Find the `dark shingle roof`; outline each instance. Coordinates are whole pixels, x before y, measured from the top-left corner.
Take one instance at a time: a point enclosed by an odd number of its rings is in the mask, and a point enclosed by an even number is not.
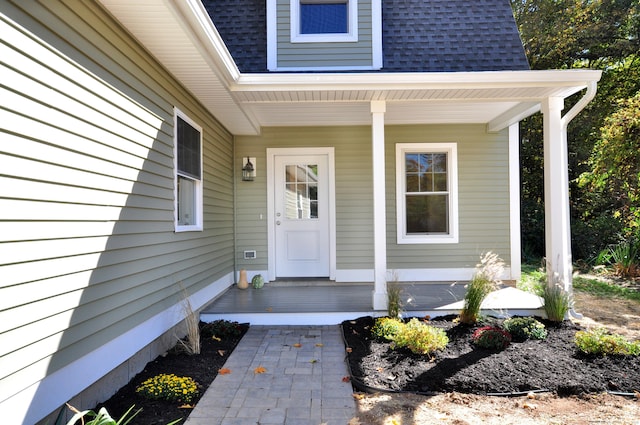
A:
[[[382,0],[383,30],[383,70],[390,72],[410,71],[448,72],[510,70],[529,70],[528,64],[513,15],[509,0]]]
[[[266,25],[266,0],[201,0],[204,6],[216,27],[241,72],[248,73],[267,72]]]
[[[383,67],[381,72],[452,72],[473,71],[528,70],[529,67],[508,0],[382,0],[383,38]],[[266,0],[201,0],[242,73],[266,73]]]

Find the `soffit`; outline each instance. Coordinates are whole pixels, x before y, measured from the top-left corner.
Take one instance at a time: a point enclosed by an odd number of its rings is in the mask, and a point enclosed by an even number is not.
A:
[[[599,71],[579,70],[549,71],[503,71],[436,73],[373,73],[297,74],[291,73],[269,74],[240,74],[200,0],[149,0],[132,2],[128,0],[100,0],[106,9],[129,31],[232,133],[238,135],[256,134],[265,126],[364,125],[371,124],[370,101],[386,100],[385,124],[488,123],[499,119],[501,128],[522,118],[522,110],[533,113],[541,101],[548,97],[566,97],[585,88],[590,81],[599,81]]]
[[[99,0],[106,10],[117,20],[173,75],[233,134],[254,134],[259,131],[259,124],[249,117],[227,89],[229,81],[237,77],[239,72],[218,35],[205,12],[200,1],[124,0]],[[204,13],[208,22],[201,22]]]

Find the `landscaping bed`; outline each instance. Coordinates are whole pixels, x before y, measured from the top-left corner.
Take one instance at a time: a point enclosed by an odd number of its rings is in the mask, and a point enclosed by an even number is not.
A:
[[[381,340],[372,336],[371,330],[375,320],[369,316],[343,322],[342,326],[354,385],[358,390],[371,392],[380,391],[400,392],[404,391],[425,394],[454,391],[481,395],[492,394],[510,395],[538,391],[550,391],[563,396],[608,391],[632,394],[640,389],[640,356],[592,356],[579,353],[574,343],[575,333],[583,328],[568,321],[555,325],[545,323],[548,334],[546,340],[527,340],[523,342],[513,342],[503,350],[499,351],[480,348],[472,343],[472,334],[481,324],[470,326],[456,323],[453,316],[428,321],[430,325],[444,329],[449,337],[449,342],[444,350],[428,355],[414,354],[405,348],[393,349],[390,341]],[[500,325],[502,321],[495,319],[490,324]]]
[[[104,406],[114,419],[120,418],[131,406],[135,405],[134,411],[142,407],[141,412],[133,419],[132,424],[139,425],[164,425],[176,419],[183,419],[178,423],[184,423],[192,409],[217,375],[231,353],[248,329],[248,324],[237,324],[233,322],[225,322],[217,329],[223,331],[214,338],[210,331],[203,330],[205,324],[201,322],[201,350],[200,354],[190,355],[185,352],[181,344],[177,345],[165,355],[160,356],[146,365],[144,369],[107,401],[99,405],[95,410]],[[189,377],[196,381],[198,388],[198,396],[189,403],[160,400],[151,400],[136,393],[136,388],[146,380],[161,374],[174,374],[179,377]]]

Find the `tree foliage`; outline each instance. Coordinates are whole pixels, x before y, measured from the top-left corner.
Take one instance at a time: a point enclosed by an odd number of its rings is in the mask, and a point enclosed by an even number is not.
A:
[[[591,170],[583,174],[580,178],[580,183],[609,200],[613,207],[615,217],[620,219],[624,225],[627,236],[631,236],[638,232],[640,225],[640,91],[633,98],[619,100],[617,110],[605,119],[604,125],[601,129],[600,138],[595,145],[589,163]]]
[[[555,69],[586,68],[599,69],[603,71],[596,98],[573,120],[568,129],[569,170],[571,198],[572,234],[574,258],[587,259],[616,238],[623,226],[623,220],[618,220],[617,207],[609,193],[592,191],[593,187],[583,182],[578,185],[578,177],[585,173],[594,172],[595,158],[599,154],[594,150],[601,137],[600,128],[605,125],[605,120],[622,106],[617,100],[633,98],[640,90],[640,3],[636,0],[510,0],[529,62],[532,69]],[[544,221],[543,130],[541,114],[536,114],[521,123],[521,182],[523,255],[541,258],[544,254]],[[566,100],[565,110],[569,110],[584,93],[579,93]]]

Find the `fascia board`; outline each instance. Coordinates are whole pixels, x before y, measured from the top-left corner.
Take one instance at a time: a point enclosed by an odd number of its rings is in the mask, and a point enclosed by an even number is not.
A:
[[[580,90],[586,87],[590,81],[599,81],[602,71],[590,70],[547,70],[545,71],[501,71],[446,73],[360,73],[340,74],[336,73],[320,74],[241,74],[229,89],[233,91],[285,91],[308,90],[393,90],[458,88],[463,89],[525,87],[565,87]]]
[[[213,62],[217,71],[217,75],[222,78],[228,85],[239,78],[241,74],[234,60],[200,0],[182,0],[171,3],[176,10],[180,10],[183,19],[187,22],[197,38],[193,43],[200,46],[200,49],[206,52],[206,56],[210,58]]]

